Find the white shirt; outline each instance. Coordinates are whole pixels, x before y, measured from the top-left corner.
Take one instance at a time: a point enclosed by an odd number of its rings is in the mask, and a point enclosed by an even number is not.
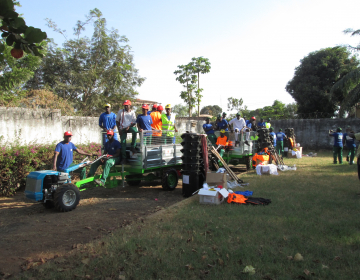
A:
[[[134,111],[131,110],[130,109],[128,113],[125,109],[120,109],[122,110],[119,110],[116,117],[116,121],[120,123],[120,129],[123,129],[129,127],[132,123],[136,123],[136,116]]]
[[[244,128],[246,125],[246,123],[244,119],[242,118],[239,119],[236,118],[232,119],[229,123],[229,124],[233,124],[233,125],[235,131],[236,128],[240,130]]]

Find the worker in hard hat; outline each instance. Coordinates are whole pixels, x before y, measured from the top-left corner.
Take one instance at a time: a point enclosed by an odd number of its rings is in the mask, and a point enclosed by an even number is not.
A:
[[[161,138],[158,138],[162,136],[162,128],[161,113],[163,109],[161,105],[158,105],[154,104],[150,115],[152,119],[153,124],[152,122],[151,126],[153,130],[153,143],[156,144],[162,144],[161,142]],[[159,107],[161,107],[161,111],[159,111]],[[155,109],[154,111],[154,107],[156,105]]]
[[[215,122],[214,129],[215,131],[219,131],[221,130],[220,128],[220,124],[222,120],[222,115],[220,114],[218,114]]]
[[[54,152],[53,163],[53,170],[63,172],[68,168],[74,165],[73,160],[73,151],[77,152],[79,154],[89,156],[97,156],[97,154],[95,154],[87,153],[76,147],[71,141],[73,135],[70,131],[66,131],[64,134],[64,140],[60,142],[57,144]],[[80,173],[80,179],[82,180],[86,178],[86,171],[85,167],[78,169],[73,172]]]
[[[173,113],[171,113],[171,108],[172,110],[171,104],[167,104],[165,107],[166,114],[163,113],[161,117],[162,123],[162,130],[168,132],[163,132],[163,137],[165,137],[165,144],[171,144],[171,143],[175,144],[175,133],[173,132],[178,132],[175,122],[175,114]]]
[[[104,153],[108,155],[108,158],[102,159],[99,160],[92,164],[89,172],[88,177],[92,177],[94,176],[97,169],[100,165],[103,165],[103,172],[101,178],[99,179],[93,180],[99,185],[104,186],[106,182],[106,180],[110,172],[111,167],[121,162],[121,146],[120,142],[114,139],[114,132],[109,130],[108,130],[106,134],[109,141],[105,143]]]
[[[112,104],[108,103],[104,105],[105,108],[105,112],[100,115],[99,120],[99,124],[100,128],[102,128],[104,133],[102,133],[103,139],[103,144],[105,144],[108,140],[108,138],[106,136],[106,131],[111,130],[109,131],[114,131],[114,139],[117,140],[118,140],[116,121],[116,114],[112,112],[111,111],[111,105]]]
[[[267,122],[265,122],[265,128],[266,128],[270,129],[271,125],[271,118],[268,118]]]
[[[241,115],[238,111],[238,113],[236,113],[236,118],[234,118],[229,122],[229,126],[232,126],[232,129],[235,133],[235,147],[240,144],[240,141],[242,141],[243,130],[245,129],[246,125],[245,121],[242,117],[241,119]],[[239,134],[241,134],[240,140],[239,138]]]
[[[151,116],[147,114],[149,107],[147,104],[143,104],[142,107],[142,114],[138,115],[136,122],[137,123],[138,131],[141,133],[143,133],[143,145],[151,145],[152,131],[153,128],[151,126],[153,123]]]
[[[225,151],[225,147],[229,146],[228,145],[228,139],[225,134],[227,132],[223,129],[220,130],[220,135],[217,139],[216,144],[218,146],[217,148],[221,157],[223,157],[223,155]]]
[[[259,121],[257,125],[258,127],[259,128],[265,128],[266,125],[263,118],[262,119],[261,117],[260,122]]]
[[[255,132],[255,134],[253,133],[254,134],[250,136],[250,140],[253,141],[259,140],[257,139],[259,138],[256,132],[258,128],[256,120],[256,117],[254,116],[250,118],[250,123],[247,124],[247,125],[249,128],[249,130]]]
[[[131,110],[131,101],[129,100],[125,100],[123,104],[124,108],[118,111],[116,119],[116,124],[117,124],[120,136],[121,149],[122,161],[121,163],[125,163],[126,159],[126,143],[127,133],[132,133],[132,140],[130,150],[134,153],[137,151],[135,150],[136,144],[136,140],[138,131],[136,127],[136,118],[135,111]]]
[[[152,108],[150,111],[149,109],[147,113],[149,116],[152,112],[156,112],[157,110],[158,105],[157,104],[153,104],[152,107]]]
[[[222,118],[221,120],[218,124],[219,129],[222,130],[222,129],[225,130],[225,134],[228,139],[229,139],[229,126],[230,128],[228,121],[226,119],[226,114],[227,116],[226,112],[223,112],[222,114]]]
[[[205,121],[207,122],[204,125],[203,123],[203,128],[205,132],[206,133],[208,138],[212,145],[216,145],[216,137],[214,133],[214,128],[213,124],[210,123],[210,118],[207,117]]]

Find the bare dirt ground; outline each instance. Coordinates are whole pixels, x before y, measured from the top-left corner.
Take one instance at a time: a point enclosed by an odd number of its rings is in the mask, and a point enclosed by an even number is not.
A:
[[[24,264],[37,260],[44,261],[64,254],[74,249],[80,244],[84,244],[108,234],[123,226],[128,224],[137,219],[142,219],[149,215],[184,199],[181,192],[182,184],[180,180],[178,186],[174,191],[164,191],[160,185],[160,181],[154,182],[144,182],[138,187],[122,186],[112,189],[96,188],[81,192],[81,202],[75,210],[65,213],[60,213],[52,209],[47,209],[40,203],[33,203],[25,198],[23,192],[20,192],[13,197],[8,198],[0,197],[0,275],[13,275],[27,268]]]

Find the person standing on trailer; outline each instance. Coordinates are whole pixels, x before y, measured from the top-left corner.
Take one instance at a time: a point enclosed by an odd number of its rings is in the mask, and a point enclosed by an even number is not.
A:
[[[336,131],[336,132],[331,131],[330,129],[329,134],[330,137],[334,137],[333,154],[333,160],[334,158],[333,164],[337,164],[337,158],[339,162],[339,164],[342,164],[343,154],[343,137],[342,130],[339,126]]]
[[[240,113],[236,113],[236,118],[232,119],[229,123],[229,127],[230,126],[232,125],[232,129],[235,133],[235,147],[240,144],[240,142],[242,139],[243,130],[246,126],[246,123],[244,119],[242,118]],[[239,134],[241,134],[241,138],[239,141]],[[247,140],[246,141],[247,143]]]
[[[162,131],[161,133],[162,128],[161,113],[163,109],[161,105],[157,106],[158,105],[154,104],[150,115],[152,119],[153,124],[152,122],[151,126],[154,131],[153,132],[153,137],[161,137],[162,135]],[[160,138],[153,138],[154,144],[162,144],[160,140]],[[157,110],[161,107],[161,111]],[[154,110],[154,106],[156,106],[155,111]],[[155,140],[156,139],[158,140]]]
[[[261,118],[259,123],[258,121],[257,127],[258,125],[258,128],[265,128],[266,126],[266,125],[263,118]]]
[[[74,165],[73,160],[73,151],[77,152],[79,154],[89,156],[97,156],[97,154],[94,154],[86,153],[80,149],[77,148],[71,141],[73,135],[70,131],[66,131],[64,134],[64,140],[60,142],[57,144],[54,152],[53,163],[53,170],[56,171],[65,172],[65,168],[66,169]],[[82,180],[86,178],[86,168],[85,167],[78,169],[73,172],[80,173],[80,179]]]
[[[223,112],[222,115],[222,119],[219,123],[218,125],[220,130],[225,130],[225,136],[226,136],[228,140],[229,138],[229,124],[227,120],[226,119],[226,114],[227,116],[226,112]]]
[[[101,178],[99,179],[93,180],[99,185],[104,186],[106,182],[106,180],[109,174],[111,167],[121,162],[121,146],[120,142],[114,139],[114,132],[109,130],[107,133],[108,142],[105,143],[105,154],[107,154],[111,156],[106,159],[101,159],[92,164],[89,172],[88,177],[93,177],[97,169],[100,165],[103,165],[103,172]]]
[[[215,122],[214,130],[216,131],[220,131],[220,124],[222,120],[222,118],[221,114],[218,114],[218,115]]]
[[[350,165],[352,165],[354,164],[354,160],[356,148],[355,140],[354,137],[349,136],[354,134],[354,133],[351,129],[350,125],[349,127],[348,125],[346,131],[343,135],[343,147],[346,143],[346,146],[348,150],[346,160],[348,161]]]
[[[273,127],[270,127],[269,131],[271,132],[269,133],[271,138],[272,138],[273,142],[273,146],[276,147],[276,141],[277,137],[276,139],[276,133],[272,130],[274,130]]]
[[[126,159],[126,143],[127,133],[132,133],[132,139],[131,146],[130,150],[134,153],[136,152],[135,149],[136,145],[137,131],[138,133],[136,126],[135,128],[136,122],[136,117],[135,112],[130,109],[131,103],[131,101],[127,100],[125,100],[124,104],[123,102],[124,109],[119,110],[117,114],[116,120],[116,124],[117,124],[120,136],[121,149],[122,161],[121,163],[125,163]]]
[[[157,111],[158,104],[157,106],[157,104],[153,104],[151,112],[150,110],[146,113],[149,115],[152,113]]]
[[[138,130],[140,133],[144,131],[151,131],[153,122],[151,116],[147,114],[149,107],[147,104],[143,104],[142,107],[142,114],[138,115],[136,122],[137,124]],[[146,145],[151,145],[152,132],[146,132],[144,133],[143,134],[143,143],[146,147]]]
[[[265,122],[265,127],[269,129],[270,129],[271,125],[271,117],[270,119],[269,117],[267,122]]]
[[[162,114],[162,128],[163,132],[165,130],[167,131],[165,135],[165,144],[169,144],[171,143],[175,144],[175,135],[174,131],[177,132],[178,132],[175,122],[175,114],[172,114],[171,112],[171,108],[172,110],[171,104],[167,104],[165,107],[166,114]]]
[[[283,142],[285,138],[286,140],[286,135],[283,133],[281,128],[280,128],[278,133],[276,133],[276,149],[279,155],[279,156],[283,156],[284,149],[283,146]]]
[[[258,128],[256,120],[256,117],[254,116],[250,118],[250,123],[247,124],[247,125],[250,129],[250,131],[252,131],[256,132]],[[251,135],[250,140],[255,141],[259,139],[257,138],[259,138],[257,134],[253,135]]]
[[[118,140],[118,137],[116,127],[116,114],[112,112],[111,111],[111,105],[112,104],[108,103],[106,104],[105,105],[105,112],[100,115],[99,120],[99,124],[100,128],[102,128],[104,132],[109,131],[107,130],[114,131],[114,136],[115,140]],[[103,139],[103,144],[105,144],[108,140],[105,133],[102,133]]]
[[[211,143],[211,144],[215,146],[216,142],[216,137],[214,133],[214,128],[212,124],[210,122],[210,118],[207,117],[206,119],[206,123],[203,126],[203,128],[205,132],[206,133],[208,138]]]

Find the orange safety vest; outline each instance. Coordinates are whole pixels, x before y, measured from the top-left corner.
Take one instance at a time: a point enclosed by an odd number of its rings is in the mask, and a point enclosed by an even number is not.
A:
[[[222,137],[220,135],[217,139],[216,145],[221,145],[226,146],[228,145],[227,138],[226,136]]]
[[[233,203],[231,202],[242,204],[246,204],[247,197],[246,199],[244,195],[242,195],[233,193],[229,193],[227,201],[229,203]]]
[[[289,138],[290,142],[290,146],[293,147],[294,147],[294,140],[291,138]]]
[[[256,152],[252,159],[253,163],[253,167],[256,167],[257,166],[256,161],[258,160],[262,162],[267,161],[269,161],[270,157],[269,155],[258,155]]]
[[[151,127],[157,130],[160,130],[160,132],[153,132],[153,136],[162,136],[162,131],[161,133],[162,127],[161,113],[157,111],[156,112],[152,112],[150,115],[152,119],[153,123],[152,125],[151,123]]]

